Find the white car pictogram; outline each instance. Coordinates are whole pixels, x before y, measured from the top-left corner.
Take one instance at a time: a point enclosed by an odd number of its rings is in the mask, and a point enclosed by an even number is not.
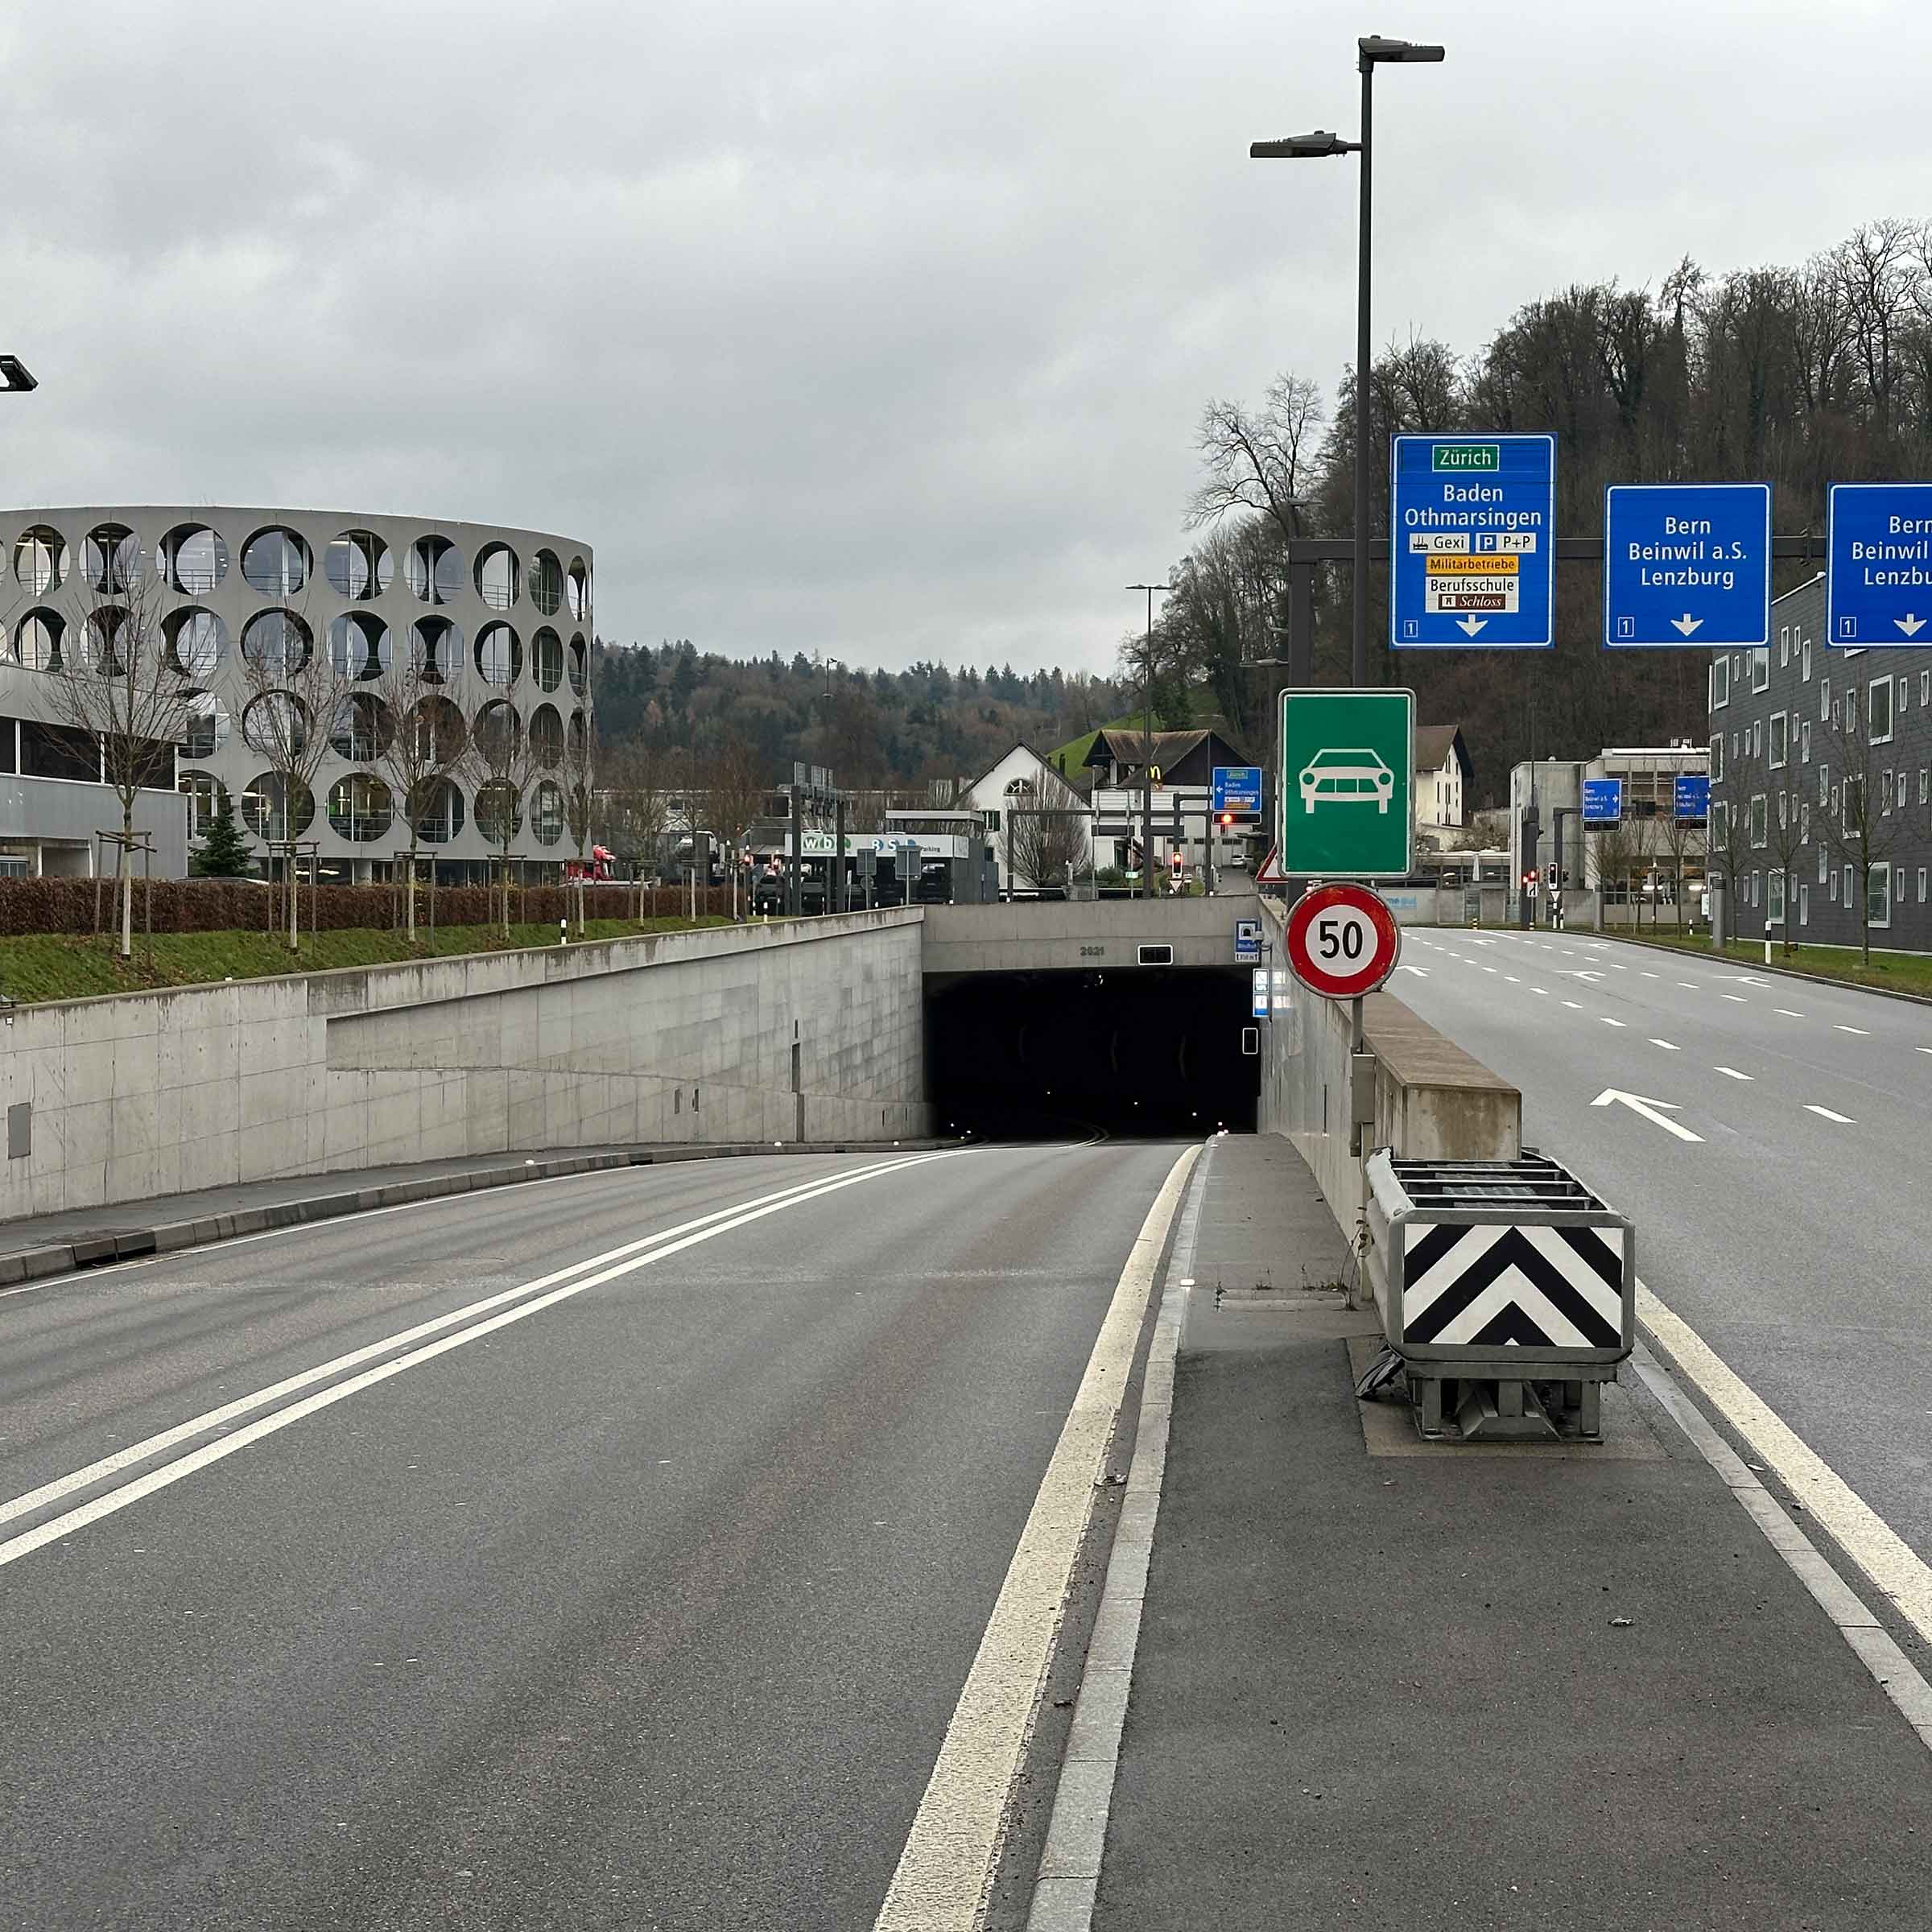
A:
[[[1318,803],[1375,803],[1380,813],[1387,813],[1393,792],[1393,774],[1374,750],[1365,749],[1335,749],[1319,751],[1298,775],[1298,785],[1305,812],[1313,813]]]

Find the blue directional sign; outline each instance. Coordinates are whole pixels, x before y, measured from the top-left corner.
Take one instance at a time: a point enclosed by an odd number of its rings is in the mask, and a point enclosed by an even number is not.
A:
[[[1216,813],[1225,811],[1247,815],[1258,815],[1261,809],[1262,770],[1257,766],[1213,768],[1212,773],[1211,809]]]
[[[1396,648],[1545,648],[1553,645],[1554,437],[1549,435],[1396,436],[1392,450],[1390,641]]]
[[[1826,636],[1828,645],[1863,648],[1912,644],[1932,622],[1932,483],[1835,485],[1829,489]]]
[[[1704,820],[1708,819],[1711,781],[1708,777],[1699,775],[1679,775],[1674,780],[1674,815],[1679,821]]]
[[[1770,599],[1770,487],[1764,484],[1611,485],[1605,493],[1604,642],[1611,648],[1761,647],[1769,641]]]
[[[1583,820],[1584,826],[1617,824],[1623,816],[1623,780],[1620,778],[1585,779],[1583,782]]]

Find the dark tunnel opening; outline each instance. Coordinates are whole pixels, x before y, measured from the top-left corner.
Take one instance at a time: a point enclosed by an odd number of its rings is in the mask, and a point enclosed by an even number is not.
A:
[[[1109,971],[979,974],[927,979],[925,1013],[927,1090],[941,1130],[1001,1139],[1055,1138],[1101,1130],[1114,1136],[1191,1137],[1218,1129],[1249,1133],[1256,1127],[1260,1059],[1243,1050],[1253,1027],[1249,975],[1224,968],[1143,968]]]

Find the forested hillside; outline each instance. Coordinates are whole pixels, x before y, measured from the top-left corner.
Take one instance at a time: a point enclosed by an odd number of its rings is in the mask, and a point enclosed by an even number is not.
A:
[[[1008,667],[979,669],[920,663],[903,671],[855,671],[797,654],[742,663],[698,651],[689,640],[651,647],[601,647],[596,661],[597,701],[602,739],[615,751],[634,746],[648,753],[674,778],[686,753],[700,770],[727,750],[749,755],[767,783],[787,774],[795,758],[832,767],[840,785],[866,787],[979,774],[1021,739],[1042,749],[1097,725],[1123,708],[1122,687],[1113,680],[1056,670],[1021,675]]]
[[[1769,481],[1777,532],[1822,531],[1830,482],[1932,476],[1932,223],[1875,222],[1803,265],[1709,275],[1686,259],[1656,289],[1579,284],[1525,306],[1474,355],[1422,338],[1384,355],[1371,369],[1372,447],[1383,463],[1393,432],[1459,429],[1556,433],[1559,535],[1600,535],[1604,487],[1611,481]],[[1352,382],[1344,378],[1327,411],[1320,386],[1304,371],[1283,374],[1259,409],[1216,401],[1201,421],[1203,481],[1191,509],[1199,539],[1181,566],[1183,593],[1170,601],[1161,636],[1163,675],[1173,683],[1206,682],[1236,729],[1259,741],[1278,674],[1242,670],[1243,659],[1281,652],[1268,622],[1286,620],[1280,547],[1285,536],[1352,532]],[[1509,764],[1528,755],[1584,756],[1602,746],[1704,736],[1707,651],[1616,652],[1602,649],[1600,576],[1594,566],[1563,565],[1558,571],[1558,647],[1551,653],[1386,651],[1386,584],[1377,572],[1371,625],[1385,679],[1414,684],[1423,720],[1463,722],[1485,803],[1503,795]],[[1349,579],[1338,568],[1320,588],[1317,681],[1346,681]],[[1782,567],[1773,587],[1781,592],[1818,567]],[[1377,535],[1386,534],[1386,485],[1377,480]]]

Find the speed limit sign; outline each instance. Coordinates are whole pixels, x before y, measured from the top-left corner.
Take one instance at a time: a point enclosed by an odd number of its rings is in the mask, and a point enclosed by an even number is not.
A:
[[[1285,938],[1286,960],[1297,978],[1313,992],[1330,998],[1355,999],[1380,987],[1394,969],[1399,949],[1398,928],[1392,914],[1377,893],[1360,884],[1340,883],[1321,886],[1303,894],[1287,917]]]

